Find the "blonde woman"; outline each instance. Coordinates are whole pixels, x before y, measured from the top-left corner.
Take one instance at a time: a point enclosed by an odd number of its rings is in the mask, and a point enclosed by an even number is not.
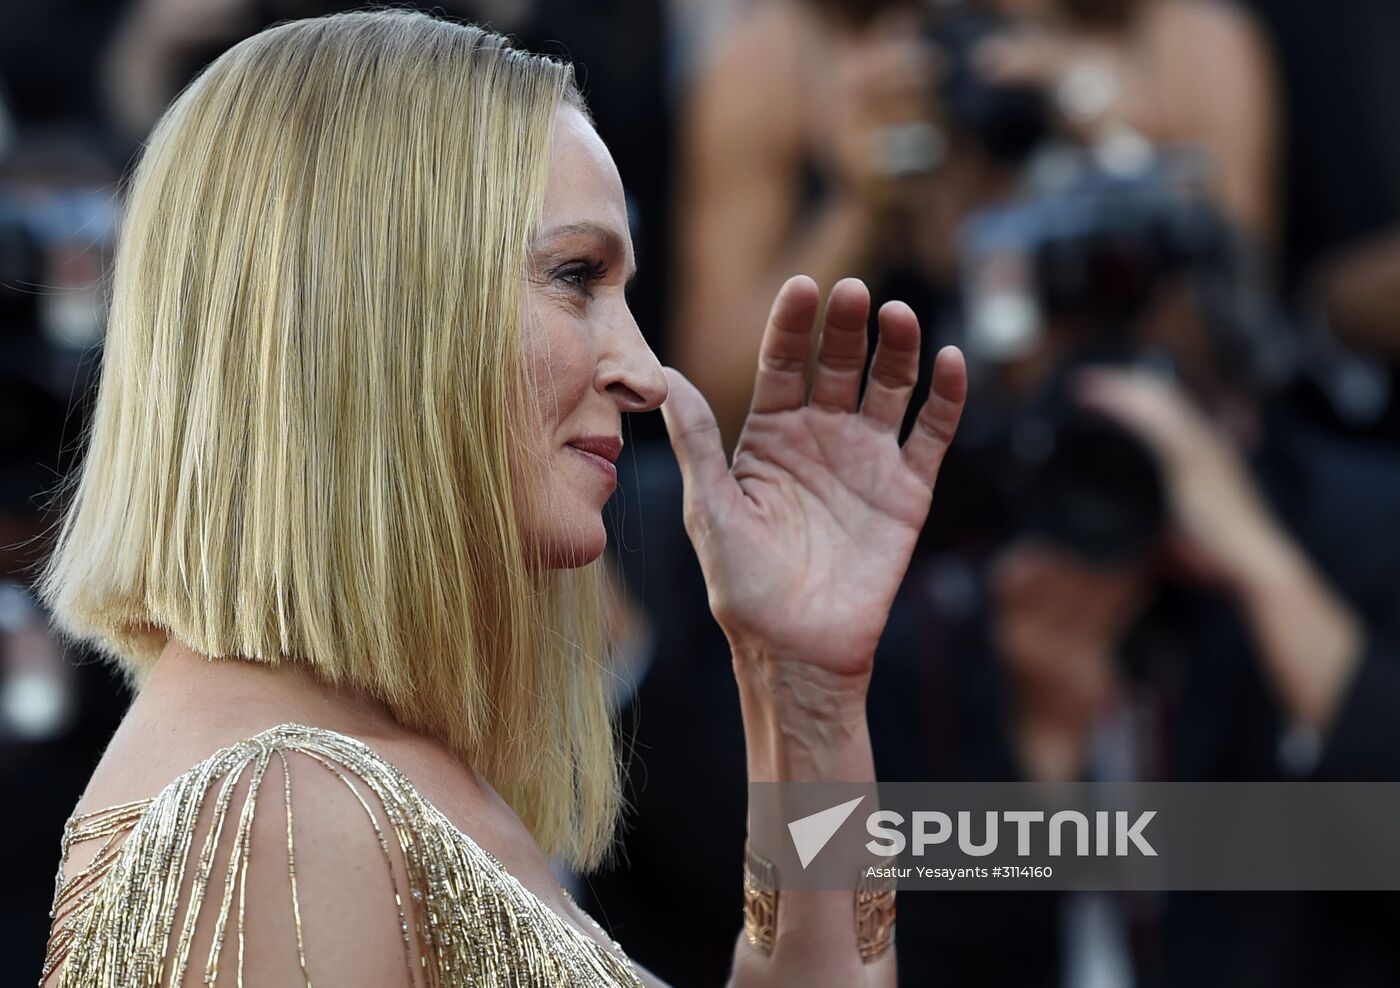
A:
[[[913,381],[918,335],[911,311],[891,303],[863,404],[857,407],[868,295],[852,280],[832,291],[809,399],[803,378],[819,299],[810,279],[788,281],[772,306],[747,434],[730,465],[704,399],[646,349],[623,295],[633,267],[621,182],[564,65],[508,49],[499,37],[420,15],[379,11],[285,24],[245,41],[217,60],[164,114],[135,176],[116,268],[112,316],[90,446],[43,587],[60,625],[119,659],[141,689],[66,829],[44,985],[636,985],[650,982],[556,884],[548,855],[588,868],[606,851],[620,804],[602,663],[595,563],[605,544],[600,510],[615,487],[621,415],[662,406],[686,480],[687,524],[704,563],[713,611],[731,640],[754,780],[871,780],[864,700],[873,650],[920,527],[965,394],[960,355],[944,353],[920,427],[901,449],[895,434]],[[771,941],[739,937],[734,985],[894,984],[894,950],[861,956],[850,896],[786,896]],[[685,919],[685,889],[655,906]]]

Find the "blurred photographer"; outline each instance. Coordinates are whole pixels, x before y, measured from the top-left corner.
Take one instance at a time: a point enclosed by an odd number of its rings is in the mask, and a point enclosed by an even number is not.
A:
[[[1226,427],[1175,384],[1149,370],[1083,370],[1075,378],[1075,400],[1125,426],[1150,452],[1159,472],[1167,515],[1160,533],[1144,552],[1102,559],[1048,538],[1019,538],[1002,545],[973,598],[947,594],[948,561],[929,561],[922,578],[930,613],[921,635],[941,657],[925,678],[939,689],[926,746],[929,776],[1058,780],[1395,780],[1400,777],[1400,653],[1396,649],[1397,566],[1392,533],[1400,522],[1396,461],[1286,418],[1269,422],[1248,463]],[[986,952],[1000,942],[1038,945],[1040,950],[997,958],[1006,983],[1087,983],[1089,971],[1114,971],[1109,984],[1383,985],[1400,978],[1400,958],[1392,932],[1400,913],[1393,894],[1173,893],[1163,896],[1021,896],[1021,903],[932,902],[920,928],[953,984],[987,970]]]
[[[678,363],[705,388],[730,441],[748,403],[747,364],[758,346],[748,327],[784,271],[805,270],[823,284],[854,270],[871,282],[877,303],[889,294],[918,299],[926,333],[936,337],[957,303],[957,228],[972,211],[1005,198],[1017,188],[1032,153],[1051,139],[1089,144],[1133,134],[1139,140],[1197,146],[1212,163],[1210,191],[1234,220],[1263,242],[1273,236],[1273,89],[1260,43],[1248,21],[1229,5],[1203,0],[994,0],[980,3],[920,3],[891,0],[765,0],[721,40],[696,80],[683,128],[678,213]]]
[[[1078,382],[1081,401],[1120,421],[1141,438],[1160,464],[1170,512],[1169,526],[1153,559],[1132,564],[1099,563],[1049,544],[1024,542],[1013,545],[999,558],[992,575],[995,645],[1009,669],[1016,709],[1016,741],[1029,777],[1058,780],[1078,778],[1085,769],[1092,735],[1115,696],[1120,649],[1130,626],[1143,616],[1154,579],[1216,589],[1238,608],[1287,731],[1320,746],[1332,732],[1348,694],[1355,691],[1369,636],[1362,616],[1339,593],[1278,520],[1231,441],[1177,387],[1148,372],[1085,371]],[[1367,744],[1338,777],[1390,778],[1400,776],[1400,747]],[[1365,676],[1371,687],[1386,690],[1400,710],[1397,673],[1377,654]],[[1365,730],[1378,743],[1394,732],[1388,716],[1363,725],[1346,724],[1348,731]],[[1374,695],[1354,698],[1370,710],[1385,703]]]
[[[1016,200],[971,216],[962,231],[966,346],[975,392],[958,474],[978,512],[964,514],[959,544],[928,552],[912,588],[923,623],[915,637],[933,669],[925,676],[927,777],[1059,780],[1392,780],[1400,778],[1400,658],[1395,639],[1400,566],[1391,534],[1400,522],[1400,454],[1338,437],[1299,417],[1283,398],[1310,353],[1274,311],[1256,253],[1192,182],[1190,163],[1147,148],[1131,160],[1071,155]],[[985,952],[1001,941],[1040,945],[995,961],[1009,983],[1092,983],[1107,970],[1107,984],[1393,984],[1400,962],[1388,930],[1398,916],[1394,896],[1175,894],[1019,896],[1022,919],[1008,922],[1006,902],[917,903],[919,927],[959,979],[987,969]]]

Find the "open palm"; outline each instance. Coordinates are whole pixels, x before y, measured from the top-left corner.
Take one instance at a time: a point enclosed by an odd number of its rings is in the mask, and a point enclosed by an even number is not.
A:
[[[686,526],[702,563],[713,613],[732,641],[753,644],[841,676],[865,675],[928,510],[939,467],[956,428],[966,392],[966,375],[960,352],[948,347],[937,356],[930,395],[903,447],[897,436],[918,374],[919,328],[913,312],[902,303],[889,303],[880,311],[880,335],[863,401],[859,397],[865,365],[869,294],[854,278],[838,283],[828,301],[810,396],[806,376],[820,295],[812,279],[797,277],[786,282],[775,300],[762,343],[753,402],[731,465],[726,459],[712,412],[698,391],[680,375],[670,370],[671,395],[662,409],[684,476]]]

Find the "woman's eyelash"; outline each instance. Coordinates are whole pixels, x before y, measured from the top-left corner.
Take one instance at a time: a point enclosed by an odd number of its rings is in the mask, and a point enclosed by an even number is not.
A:
[[[587,262],[583,260],[566,264],[556,270],[554,277],[578,289],[586,291],[595,283],[603,279],[607,273],[607,266],[605,262],[599,261]]]

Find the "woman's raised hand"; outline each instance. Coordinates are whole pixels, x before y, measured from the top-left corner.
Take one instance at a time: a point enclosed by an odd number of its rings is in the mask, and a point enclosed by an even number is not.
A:
[[[920,333],[915,314],[902,302],[887,303],[879,313],[879,339],[863,400],[859,395],[866,360],[869,293],[858,279],[839,281],[829,296],[810,395],[806,378],[820,295],[812,279],[798,275],[784,284],[774,302],[762,342],[752,405],[731,464],[727,462],[713,414],[697,388],[670,369],[670,396],[662,409],[684,479],[685,523],[703,568],[712,610],[737,653],[777,660],[778,678],[809,674],[863,698],[876,645],[926,517],[938,471],[956,429],[966,394],[966,374],[961,352],[949,346],[937,355],[930,395],[903,447],[898,435],[917,376]]]

